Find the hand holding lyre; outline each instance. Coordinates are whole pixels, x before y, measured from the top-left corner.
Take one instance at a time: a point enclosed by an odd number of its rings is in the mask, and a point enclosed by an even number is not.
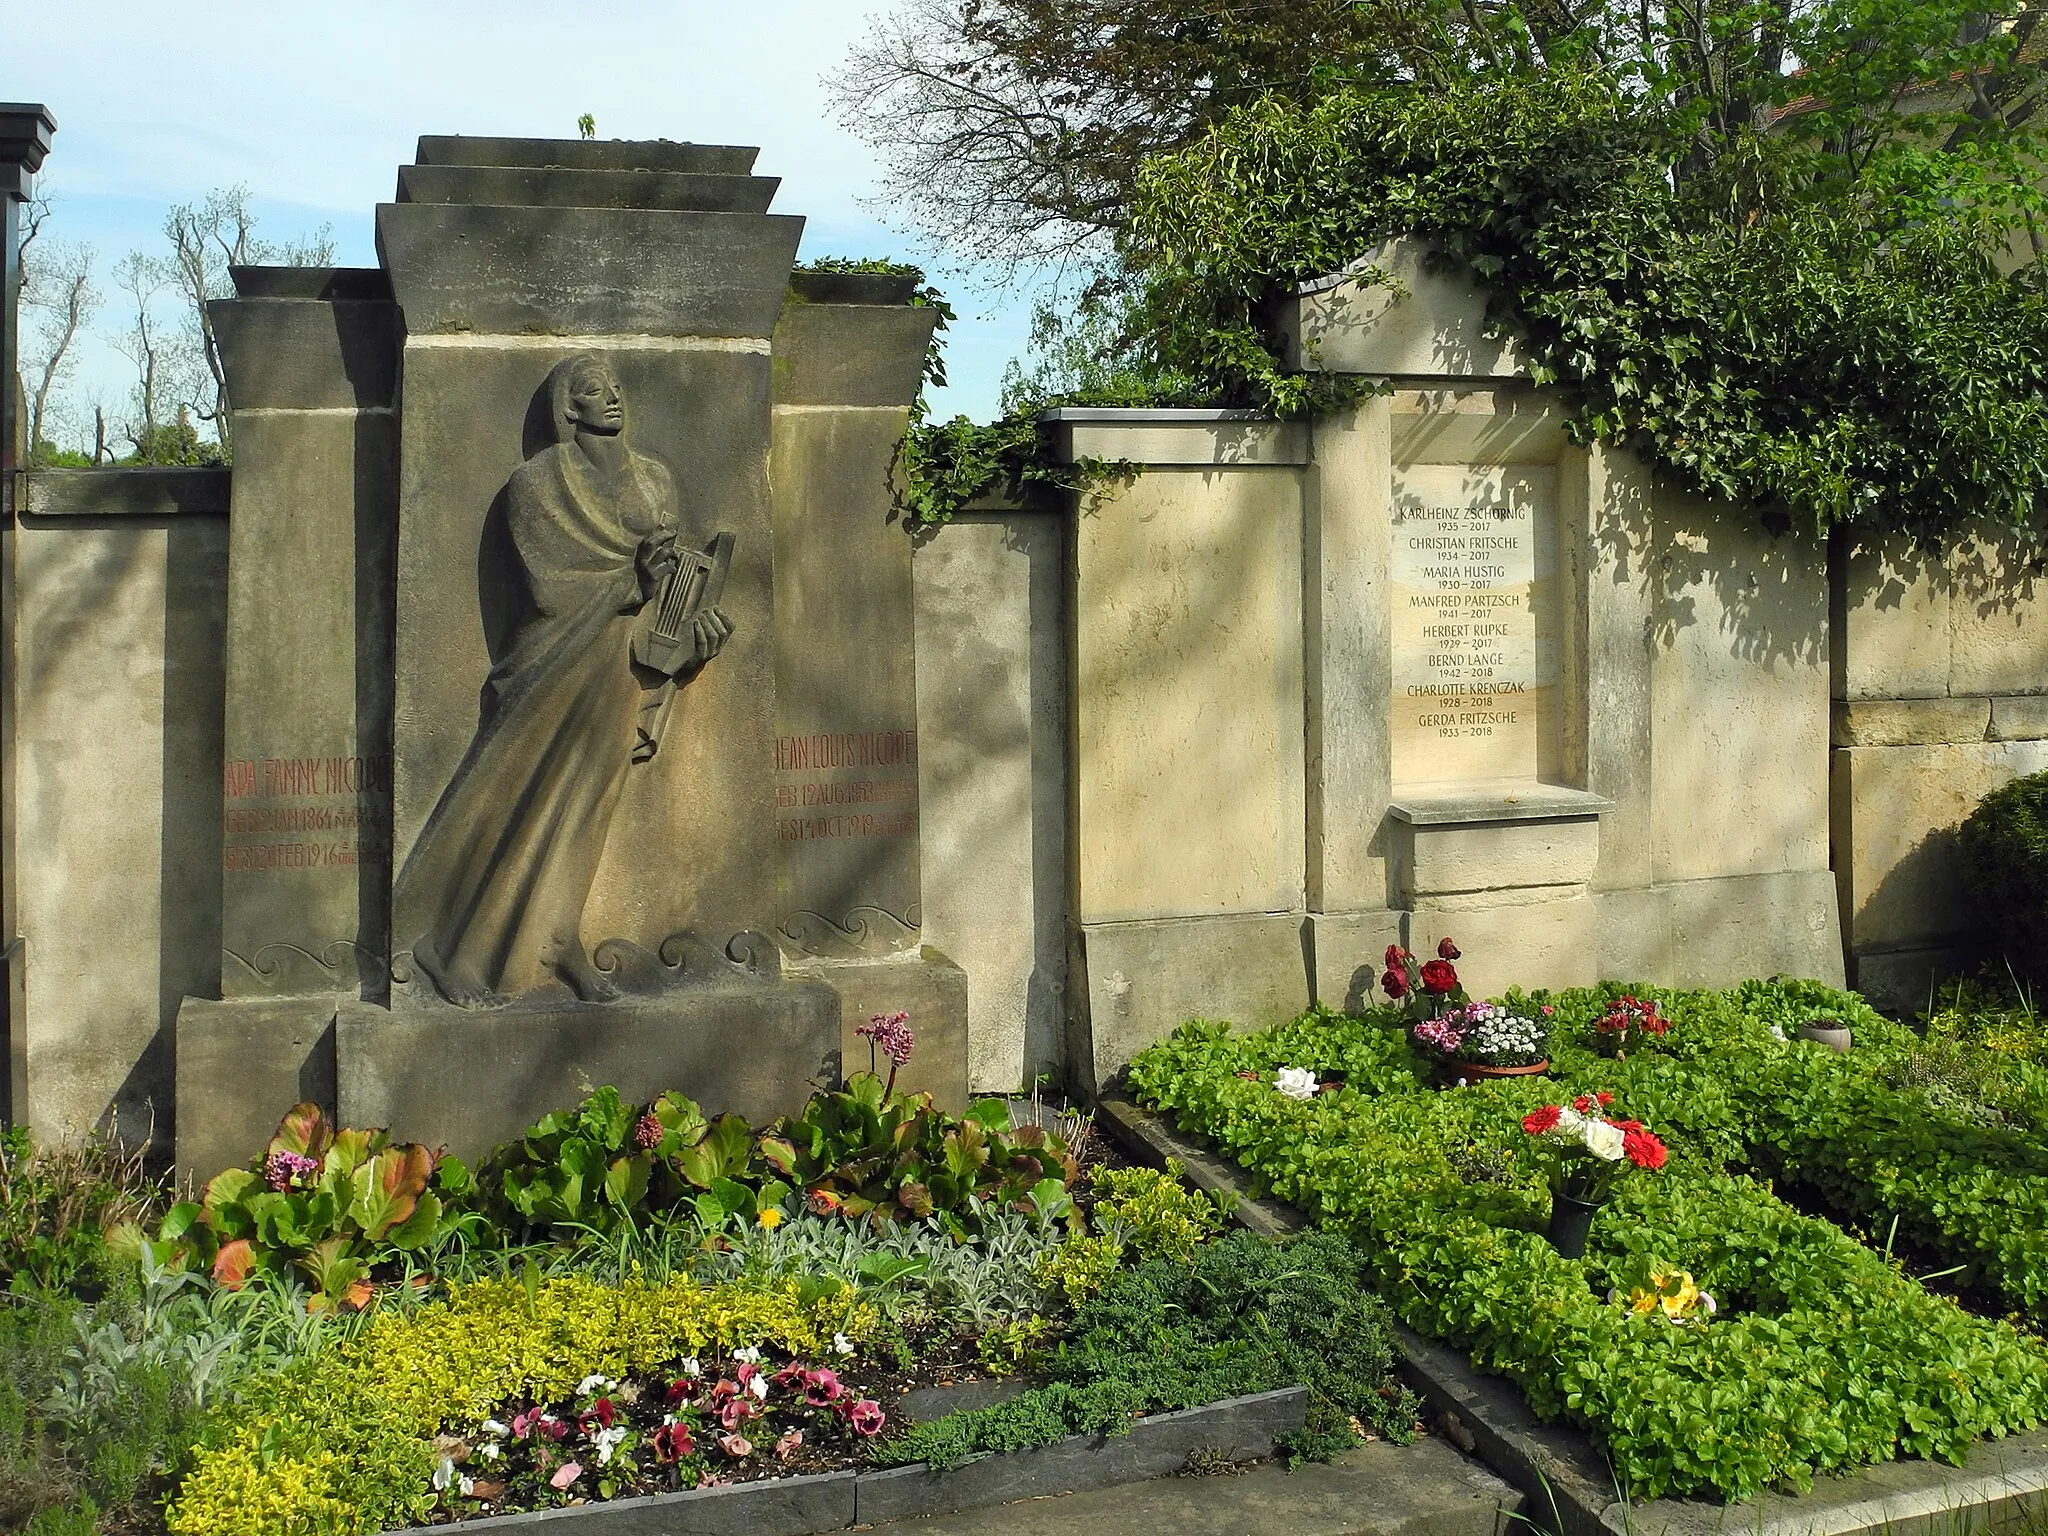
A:
[[[642,603],[652,600],[678,564],[678,557],[674,547],[676,534],[673,530],[664,528],[648,535],[641,542],[635,559]]]
[[[732,633],[732,624],[718,608],[711,608],[698,613],[692,622],[692,635],[694,654],[694,666],[700,668],[717,655]]]

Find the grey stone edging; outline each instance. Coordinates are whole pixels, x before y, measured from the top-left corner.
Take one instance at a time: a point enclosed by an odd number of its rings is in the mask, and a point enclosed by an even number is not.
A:
[[[1819,1479],[1805,1496],[1769,1491],[1737,1505],[1677,1497],[1632,1504],[1618,1494],[1607,1462],[1586,1433],[1566,1423],[1540,1423],[1512,1382],[1477,1370],[1466,1356],[1396,1323],[1397,1371],[1438,1414],[1455,1418],[1450,1435],[1469,1434],[1473,1454],[1526,1497],[1525,1519],[1560,1536],[1926,1536],[1979,1536],[2048,1510],[2048,1427],[2000,1440],[1981,1440],[1963,1467],[1903,1458]],[[1279,1238],[1311,1225],[1305,1213],[1283,1202],[1250,1197],[1245,1172],[1179,1132],[1166,1118],[1117,1095],[1104,1095],[1097,1118],[1128,1153],[1156,1167],[1174,1157],[1196,1187],[1238,1196],[1237,1219],[1250,1229]]]
[[[231,471],[225,466],[177,467],[108,467],[97,468],[35,469],[27,471],[25,493],[18,510],[38,518],[155,518],[196,515],[225,515],[229,509]]]
[[[796,1536],[1096,1489],[1168,1475],[1180,1469],[1195,1451],[1216,1451],[1234,1461],[1270,1457],[1279,1437],[1301,1427],[1310,1395],[1305,1387],[1291,1387],[1136,1420],[1123,1436],[1078,1435],[1032,1450],[985,1456],[941,1474],[920,1463],[877,1471],[798,1476],[420,1527],[388,1536],[517,1531],[574,1521],[575,1536]]]

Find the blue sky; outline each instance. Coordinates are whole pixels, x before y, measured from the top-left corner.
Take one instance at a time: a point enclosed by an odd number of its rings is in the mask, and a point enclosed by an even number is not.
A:
[[[822,79],[893,0],[616,0],[609,5],[513,0],[360,0],[333,6],[294,0],[227,0],[175,11],[130,0],[83,0],[71,5],[8,3],[0,61],[0,99],[46,102],[60,125],[42,182],[58,198],[50,233],[96,246],[101,288],[128,249],[159,250],[165,210],[222,186],[247,183],[267,238],[301,237],[330,224],[341,263],[374,265],[372,217],[422,133],[573,136],[579,113],[595,115],[599,137],[657,137],[761,145],[759,172],[783,177],[776,210],[808,216],[803,255],[888,256],[925,262],[953,296],[960,314],[949,353],[953,384],[935,403],[943,414],[992,415],[1004,363],[1025,347],[1030,294],[981,289],[897,226],[876,198],[877,165],[869,148],[831,121]],[[131,367],[98,338],[83,348],[76,388],[115,407],[125,399]]]

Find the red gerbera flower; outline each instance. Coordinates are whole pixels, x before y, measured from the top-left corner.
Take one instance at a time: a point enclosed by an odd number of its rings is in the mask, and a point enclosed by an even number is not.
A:
[[[1542,1135],[1553,1129],[1562,1117],[1559,1106],[1545,1105],[1525,1116],[1522,1122],[1524,1131],[1532,1135]]]
[[[1646,1130],[1637,1128],[1625,1131],[1624,1140],[1624,1155],[1637,1166],[1654,1171],[1664,1166],[1668,1157],[1668,1150],[1658,1137]]]

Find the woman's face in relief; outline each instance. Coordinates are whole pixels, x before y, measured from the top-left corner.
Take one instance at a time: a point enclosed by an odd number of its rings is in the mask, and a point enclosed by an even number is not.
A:
[[[609,368],[584,368],[572,376],[567,405],[567,413],[571,421],[584,430],[607,435],[621,433],[624,424],[623,395],[618,380]]]

